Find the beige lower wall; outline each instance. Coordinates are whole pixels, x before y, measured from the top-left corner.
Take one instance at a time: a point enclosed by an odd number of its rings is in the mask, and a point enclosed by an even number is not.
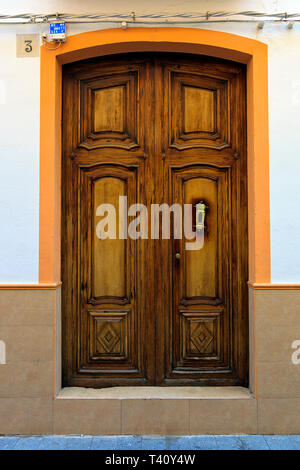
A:
[[[188,394],[182,397],[170,395],[159,398],[117,397],[109,398],[57,397],[61,388],[60,309],[60,289],[0,290],[0,339],[6,343],[6,364],[0,364],[0,434],[197,434],[266,433],[270,434],[283,433],[300,434],[300,366],[292,363],[292,342],[300,338],[300,289],[280,289],[255,290],[250,287],[249,298],[250,371],[249,376],[252,396],[230,398],[214,392],[213,396],[196,397]]]
[[[300,365],[293,364],[291,358],[293,352],[292,345],[293,341],[300,339],[300,290],[255,290],[256,300],[256,331],[257,363],[257,389],[258,397],[271,399],[272,398],[300,398]]]

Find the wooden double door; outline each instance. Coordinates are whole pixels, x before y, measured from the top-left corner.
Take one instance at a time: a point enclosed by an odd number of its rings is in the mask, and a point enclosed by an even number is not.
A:
[[[63,383],[70,386],[99,387],[131,385],[245,385],[247,381],[247,333],[248,312],[247,289],[247,183],[245,93],[245,71],[243,65],[207,57],[197,56],[146,53],[142,55],[123,55],[90,60],[65,66],[63,80],[62,229]],[[182,238],[175,237],[174,214],[170,209],[170,238],[153,229],[153,208],[161,204],[185,206],[189,204],[192,227],[196,233],[199,223],[202,240],[201,249],[187,249],[193,241],[187,238],[184,229]],[[109,238],[99,237],[99,228],[105,217],[113,235]],[[147,224],[139,212],[126,212],[135,203],[148,211]],[[127,235],[132,221],[137,237]],[[103,204],[108,205],[106,212],[98,208]]]

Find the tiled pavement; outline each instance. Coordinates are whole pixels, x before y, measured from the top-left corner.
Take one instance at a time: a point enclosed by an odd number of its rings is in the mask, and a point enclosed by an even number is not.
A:
[[[271,450],[300,450],[300,435],[289,436],[285,435],[224,435],[180,436],[50,436],[0,436],[0,450]]]

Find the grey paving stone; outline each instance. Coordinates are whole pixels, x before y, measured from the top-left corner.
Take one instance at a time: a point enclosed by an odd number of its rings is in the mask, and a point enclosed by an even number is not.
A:
[[[271,450],[293,450],[297,449],[296,444],[289,436],[277,435],[272,436],[268,435],[264,436],[264,437]]]
[[[0,450],[13,450],[19,439],[17,438],[19,437],[0,437]]]
[[[243,435],[239,436],[236,436],[241,443],[242,447],[242,449],[247,450],[269,450],[269,447],[266,441],[262,435]]]
[[[240,438],[240,436],[232,435],[217,435],[215,436],[217,447],[220,450],[244,450],[244,444]]]
[[[175,439],[173,437],[169,438],[169,444],[167,438],[167,449],[176,450],[217,450],[217,446],[214,435],[203,436],[199,435],[197,436],[181,436]]]
[[[83,436],[0,436],[0,450],[86,450],[90,449],[117,450],[198,450],[265,450],[269,449],[276,450],[285,450],[300,449],[300,435],[291,436],[283,435],[270,435],[266,436],[260,435],[226,435],[178,436]]]
[[[149,436],[142,436],[142,449],[147,450],[216,450],[217,448],[216,442],[214,436],[167,436],[163,437]]]
[[[88,450],[91,448],[92,440],[92,436],[45,436],[40,443],[38,450]]]
[[[14,448],[14,450],[38,450],[41,444],[45,438],[44,436],[20,436]]]
[[[8,439],[13,439],[14,445],[14,450],[77,450],[86,450],[90,449],[92,441],[92,436],[21,436],[18,438],[5,438]],[[2,441],[4,438],[0,439],[0,448],[2,451]]]
[[[68,450],[87,450],[91,449],[93,438],[92,436],[68,436],[65,441],[65,449]]]
[[[300,435],[292,435],[288,436],[290,441],[292,442],[292,444],[296,450],[300,450]]]
[[[45,436],[41,441],[39,445],[38,450],[65,450],[66,448],[67,439],[69,439],[65,436]]]
[[[148,437],[143,437],[141,443],[142,449],[145,450],[162,450],[166,449],[166,441],[164,438]]]
[[[139,436],[95,436],[92,440],[91,450],[97,450],[140,450],[142,447],[142,438]]]
[[[189,446],[188,450],[217,450],[217,445],[216,440],[214,435],[200,435],[196,436],[189,436]]]

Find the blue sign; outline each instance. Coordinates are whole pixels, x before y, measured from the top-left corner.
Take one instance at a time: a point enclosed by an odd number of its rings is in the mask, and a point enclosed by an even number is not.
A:
[[[61,34],[65,34],[65,23],[61,22],[63,23],[50,23],[50,34],[52,35]]]

